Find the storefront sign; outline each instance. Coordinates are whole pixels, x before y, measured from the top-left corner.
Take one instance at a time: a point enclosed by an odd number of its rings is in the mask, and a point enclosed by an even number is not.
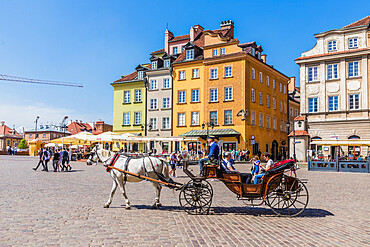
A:
[[[253,134],[251,137],[251,140],[255,140],[255,136]]]

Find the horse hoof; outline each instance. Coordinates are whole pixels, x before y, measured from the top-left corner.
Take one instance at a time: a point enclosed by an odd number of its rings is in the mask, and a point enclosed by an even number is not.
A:
[[[157,208],[161,207],[163,205],[160,203],[158,203],[156,204]]]
[[[126,210],[130,210],[132,208],[130,206],[126,206],[125,208]]]
[[[158,209],[158,206],[154,204],[152,207],[152,209]]]
[[[105,208],[109,208],[109,205],[105,204],[104,207]]]

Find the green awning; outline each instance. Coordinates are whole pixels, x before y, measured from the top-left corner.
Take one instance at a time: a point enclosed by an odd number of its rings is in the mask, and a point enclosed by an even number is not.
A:
[[[216,137],[238,137],[242,134],[239,132],[234,130],[234,129],[228,128],[230,129],[209,129],[209,135],[212,135]],[[192,130],[186,133],[180,135],[180,136],[193,137],[206,137],[207,135],[207,131],[206,129],[203,129],[199,130]]]

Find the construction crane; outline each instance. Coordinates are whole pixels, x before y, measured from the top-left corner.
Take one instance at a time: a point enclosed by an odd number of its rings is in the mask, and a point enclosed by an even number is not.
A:
[[[83,87],[83,85],[79,83],[62,82],[54,81],[43,80],[24,78],[22,77],[12,76],[0,74],[0,80],[8,81],[21,82],[35,84],[40,84],[51,85],[60,86],[79,87]]]

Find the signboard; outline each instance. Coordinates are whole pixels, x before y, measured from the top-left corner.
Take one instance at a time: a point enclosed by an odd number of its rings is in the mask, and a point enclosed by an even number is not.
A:
[[[355,151],[360,151],[360,147],[355,147]]]
[[[300,141],[296,141],[295,144],[300,143],[302,142]]]
[[[334,140],[338,140],[339,138],[339,136],[337,135],[331,135],[330,138]]]
[[[251,137],[251,140],[255,140],[255,136],[253,134]]]
[[[255,140],[251,140],[251,145],[254,145],[255,144]]]
[[[329,151],[329,147],[324,147],[324,151]]]

